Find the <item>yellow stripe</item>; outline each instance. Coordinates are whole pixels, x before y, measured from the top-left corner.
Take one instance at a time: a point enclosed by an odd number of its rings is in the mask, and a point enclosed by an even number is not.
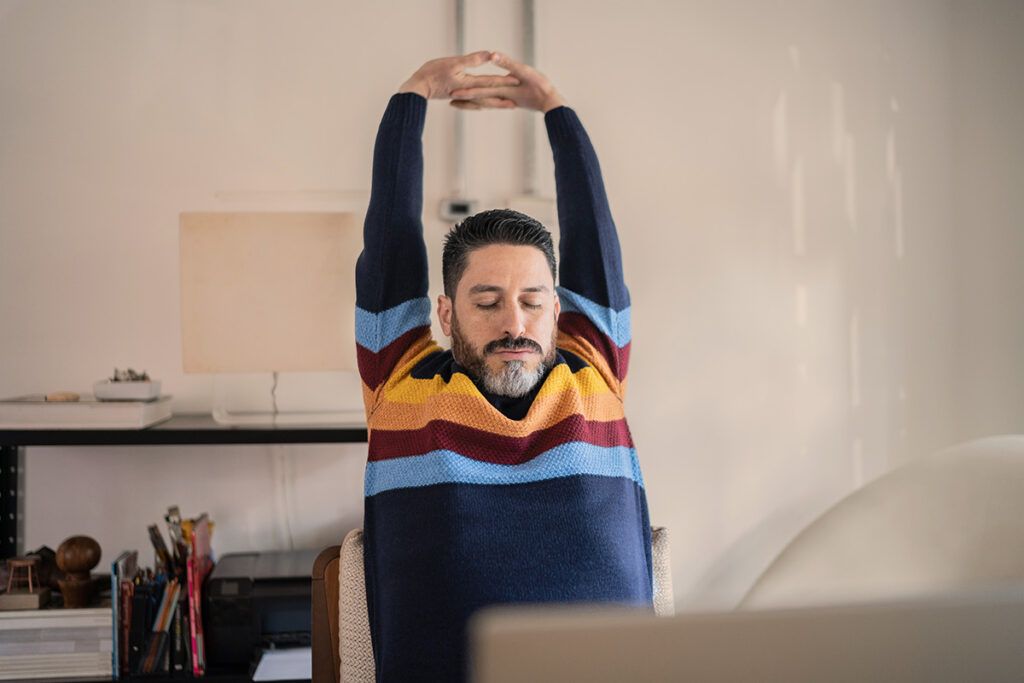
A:
[[[603,379],[606,384],[615,394],[621,398],[623,394],[623,390],[618,379],[608,364],[605,358],[590,342],[583,338],[572,336],[560,330],[557,337],[557,346],[576,354],[592,365]]]
[[[365,382],[361,382],[365,410],[368,421],[372,415],[390,386],[401,383],[402,379],[406,377],[420,360],[427,355],[441,349],[433,339],[430,329],[426,329],[402,354],[396,363],[395,368],[383,384],[375,390],[368,387]]]
[[[473,397],[481,396],[479,390],[467,376],[461,373],[453,373],[448,384],[438,374],[429,379],[415,379],[407,376],[401,381],[390,377],[385,386],[384,399],[390,402],[413,403],[421,403],[442,392]],[[580,392],[584,397],[611,392],[603,379],[594,369],[587,367],[574,374],[566,364],[560,364],[553,369],[538,393],[538,398],[552,394],[559,394],[569,389]]]

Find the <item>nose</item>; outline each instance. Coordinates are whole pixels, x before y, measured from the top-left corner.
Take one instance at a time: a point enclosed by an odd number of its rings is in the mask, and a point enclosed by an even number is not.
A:
[[[524,334],[526,330],[525,325],[525,315],[518,305],[515,305],[505,307],[506,312],[502,321],[503,329],[503,334],[509,335],[512,339],[516,339]]]

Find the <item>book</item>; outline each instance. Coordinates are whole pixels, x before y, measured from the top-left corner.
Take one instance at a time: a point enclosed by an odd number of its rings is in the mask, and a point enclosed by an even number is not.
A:
[[[94,653],[68,652],[70,653],[35,655],[17,655],[3,658],[0,662],[0,680],[23,681],[33,679],[77,679],[85,677],[110,677],[110,652]]]
[[[187,560],[187,584],[189,608],[190,646],[192,658],[192,671],[194,676],[205,676],[206,664],[201,602],[203,582],[213,566],[213,560],[211,556],[210,535],[211,531],[209,517],[204,512],[200,517],[192,521],[190,536],[191,552]]]
[[[19,610],[38,609],[47,604],[51,598],[50,589],[47,587],[38,587],[33,593],[25,592],[9,592],[0,594],[0,611],[9,610]]]
[[[79,628],[102,627],[109,629],[113,617],[111,608],[108,604],[96,607],[78,608],[49,608],[0,612],[0,632],[12,632],[30,629]]]
[[[157,593],[162,587],[155,581],[142,581],[135,586],[131,611],[131,620],[128,638],[128,670],[133,673],[138,671],[140,662],[145,654],[144,647],[156,615],[158,597]]]
[[[119,680],[121,671],[122,651],[126,651],[126,644],[122,645],[120,616],[122,609],[122,582],[130,583],[137,571],[137,551],[124,551],[112,562],[111,569],[112,639],[112,676],[114,680]]]
[[[169,419],[172,415],[170,395],[164,395],[153,401],[101,401],[90,395],[85,395],[78,401],[47,401],[42,393],[0,400],[0,429],[140,429]]]
[[[188,604],[188,597],[187,590],[180,592],[178,607],[174,614],[171,637],[171,651],[169,672],[176,677],[192,676],[191,662],[191,655],[189,649],[189,629],[187,616]]]
[[[0,613],[0,680],[19,680],[56,677],[101,676],[109,677],[112,673],[112,653],[111,628],[113,613],[110,604],[101,607],[73,609],[54,608]]]

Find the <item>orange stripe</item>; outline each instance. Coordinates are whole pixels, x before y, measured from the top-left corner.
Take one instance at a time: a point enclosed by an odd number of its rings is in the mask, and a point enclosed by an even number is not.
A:
[[[431,420],[440,418],[472,428],[505,436],[522,437],[555,424],[574,414],[578,414],[592,421],[612,421],[624,418],[623,404],[610,391],[585,397],[568,388],[559,394],[538,395],[525,418],[519,421],[508,419],[492,406],[478,393],[474,396],[450,392],[436,392],[422,402],[409,403],[384,400],[373,415],[371,428],[389,430],[411,430],[424,428]]]

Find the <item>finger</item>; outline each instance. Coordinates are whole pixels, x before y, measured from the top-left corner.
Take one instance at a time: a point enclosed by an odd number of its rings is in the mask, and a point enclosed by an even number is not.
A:
[[[472,110],[487,109],[515,109],[517,106],[514,101],[508,99],[494,97],[496,98],[486,98],[479,100],[451,100],[449,104],[458,109]]]
[[[512,86],[516,86],[520,84],[519,80],[513,76],[509,75],[502,76],[496,75],[477,75],[463,74],[458,78],[462,83],[459,89]]]
[[[479,66],[487,63],[491,60],[493,53],[490,51],[483,50],[463,55],[459,58],[459,65],[463,67],[468,67]]]
[[[514,75],[519,76],[528,68],[525,64],[516,61],[503,53],[497,52],[491,52],[490,61],[507,70]]]
[[[478,100],[482,98],[505,97],[509,96],[513,88],[505,86],[506,87],[482,87],[460,88],[453,90],[450,94],[453,99],[467,99]]]

